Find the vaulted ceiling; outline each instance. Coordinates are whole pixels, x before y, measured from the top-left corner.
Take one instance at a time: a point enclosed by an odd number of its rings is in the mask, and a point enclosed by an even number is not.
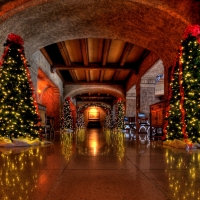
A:
[[[41,51],[50,64],[52,72],[56,72],[60,77],[64,84],[119,84],[125,87],[126,83],[133,74],[138,74],[140,66],[143,61],[149,53],[149,51],[137,45],[132,44],[124,41],[108,39],[92,38],[86,38],[80,39],[68,40],[52,44],[44,47]],[[111,101],[115,98],[111,95],[103,94],[97,91],[96,93],[91,93],[89,90],[88,93],[81,94],[77,96],[77,100],[90,101]]]
[[[108,84],[117,83],[125,85],[127,81],[133,73],[137,75],[141,63],[145,58],[148,55],[149,51],[139,46],[126,42],[118,40],[105,39],[89,38],[82,39],[68,40],[52,44],[41,49],[41,51],[51,65],[52,70],[54,70],[58,73],[65,84],[70,83],[110,83]]]

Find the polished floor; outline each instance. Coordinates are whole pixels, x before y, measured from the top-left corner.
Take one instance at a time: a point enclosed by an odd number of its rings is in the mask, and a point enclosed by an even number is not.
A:
[[[187,150],[181,149],[175,149],[163,146],[161,141],[148,141],[141,137],[131,138],[121,133],[106,131],[99,129],[86,129],[88,130],[69,134],[57,134],[54,143],[49,145],[36,147],[0,148],[0,200],[24,200],[28,199],[39,200],[136,200],[195,200],[200,199],[200,149]]]

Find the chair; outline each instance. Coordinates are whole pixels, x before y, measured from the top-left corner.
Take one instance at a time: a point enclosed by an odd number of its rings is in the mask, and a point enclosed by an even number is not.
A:
[[[146,136],[146,140],[148,138],[149,134],[150,127],[150,123],[149,118],[146,117],[145,113],[138,113],[138,120],[139,128],[138,133],[143,133],[147,134]]]

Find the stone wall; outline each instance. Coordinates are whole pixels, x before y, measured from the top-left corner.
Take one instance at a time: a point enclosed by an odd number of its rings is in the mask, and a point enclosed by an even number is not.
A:
[[[124,114],[128,117],[135,117],[136,115],[136,91],[135,84],[132,88],[127,91],[126,96],[126,114]]]
[[[149,105],[154,104],[155,102],[155,88],[153,87],[142,87],[140,93],[141,98],[140,99],[140,111],[141,113],[145,113],[147,118],[148,117],[151,115],[149,115],[150,113]]]
[[[54,130],[57,131],[60,129],[60,115],[62,107],[63,97],[63,84],[62,82],[56,73],[51,73],[50,70],[50,66],[40,51],[38,51],[33,54],[29,60],[30,68],[31,80],[32,80],[37,98],[37,102],[41,104],[46,107],[46,116],[54,117]],[[40,83],[43,82],[43,89],[40,97],[38,98],[37,90],[39,86],[38,84]]]
[[[30,70],[31,72],[31,78],[33,82],[35,90],[37,90],[37,84],[38,68],[40,68],[48,77],[59,89],[61,97],[63,97],[63,84],[61,80],[57,74],[55,73],[51,73],[50,69],[50,65],[40,51],[36,51],[29,59],[29,63],[31,66]]]
[[[135,117],[136,115],[136,98],[126,98],[126,116],[129,117]]]

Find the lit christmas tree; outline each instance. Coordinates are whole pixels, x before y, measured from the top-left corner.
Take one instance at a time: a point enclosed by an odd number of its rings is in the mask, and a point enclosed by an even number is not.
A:
[[[111,115],[109,111],[107,111],[106,117],[104,123],[104,128],[111,128]]]
[[[5,46],[4,53],[2,57],[1,62],[2,69],[0,75],[0,136],[5,137],[9,137],[12,141],[12,137],[17,138],[21,136],[26,137],[33,139],[39,137],[39,132],[40,126],[37,125],[40,120],[37,110],[37,106],[33,90],[33,85],[30,78],[30,74],[28,69],[28,65],[25,57],[22,38],[19,36],[11,33],[9,34],[6,42],[4,45]]]
[[[63,107],[61,121],[61,129],[73,129],[73,120],[72,113],[70,105],[70,99],[68,96],[65,100]]]
[[[79,112],[77,115],[76,122],[76,127],[79,128],[84,128],[85,127],[84,116],[83,112]]]
[[[124,104],[121,99],[120,97],[117,102],[116,111],[116,128],[119,129],[123,129],[124,127],[124,121],[125,113],[124,115],[125,110],[124,108]]]
[[[181,43],[178,56],[172,70],[170,87],[169,90],[169,105],[166,110],[166,117],[167,121],[164,125],[164,134],[163,139],[171,140],[176,139],[184,140],[186,143],[190,143],[190,141],[200,143],[200,86],[200,25],[190,25],[186,30],[184,34],[184,39]]]

